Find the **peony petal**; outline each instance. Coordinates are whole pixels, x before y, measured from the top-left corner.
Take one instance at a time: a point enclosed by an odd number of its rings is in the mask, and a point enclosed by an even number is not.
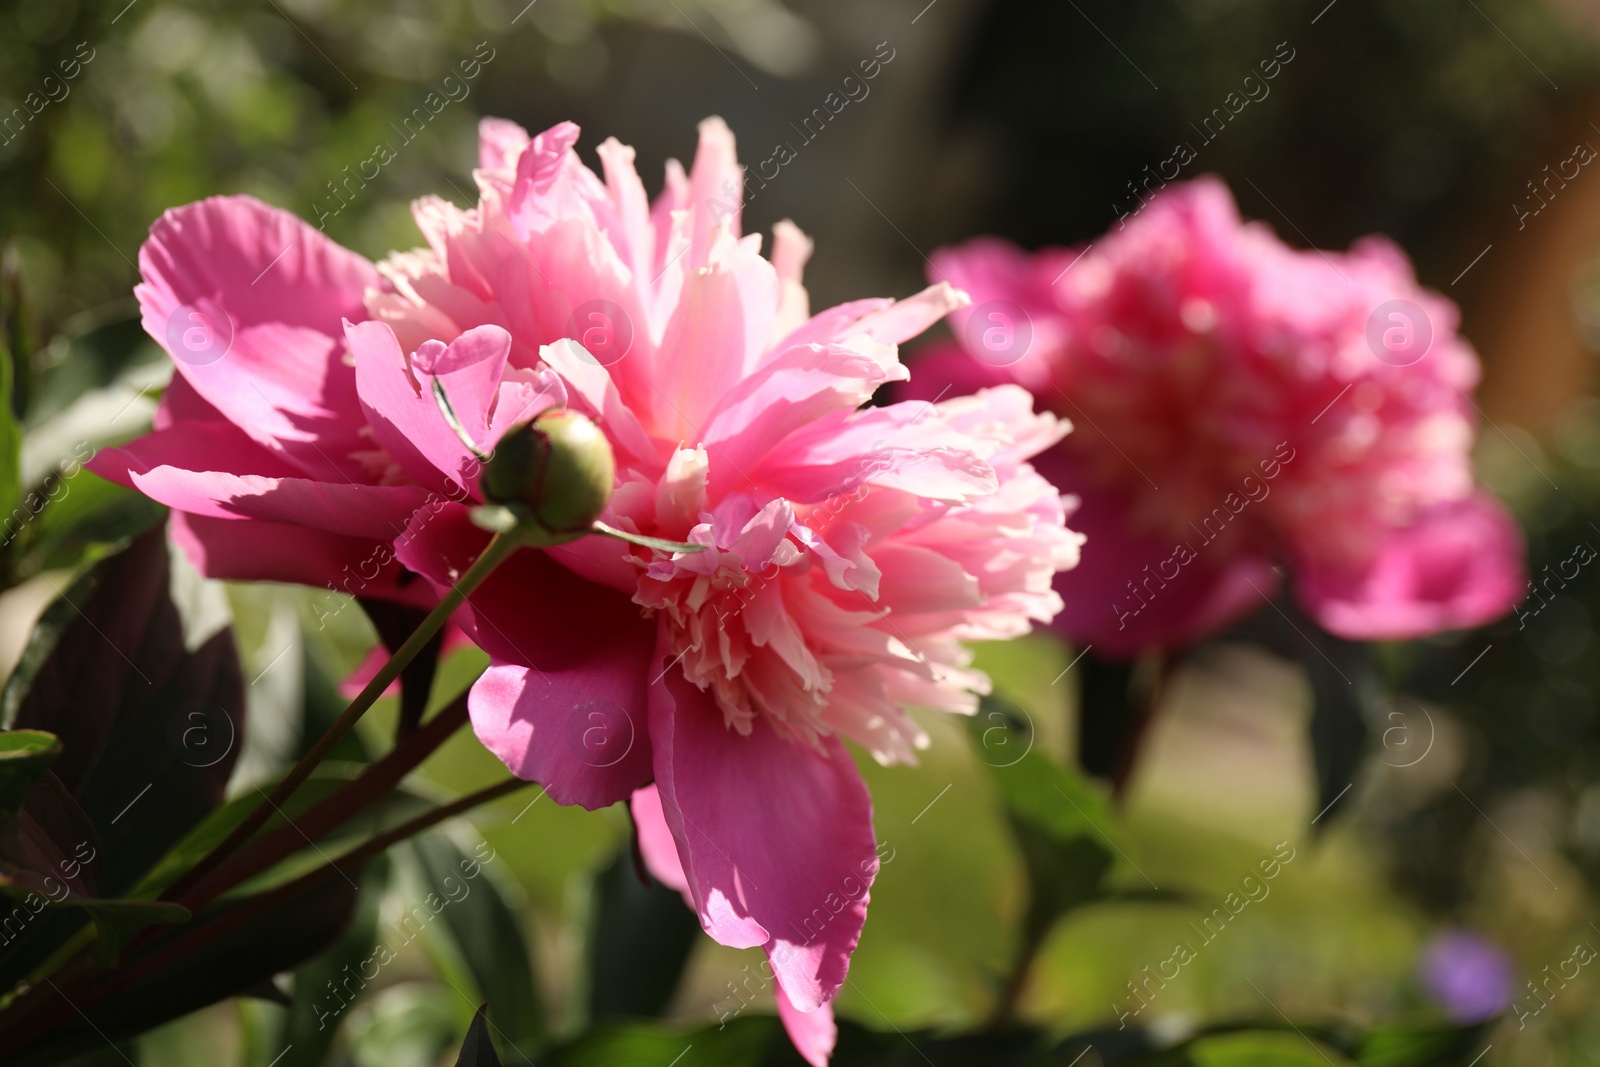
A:
[[[730,468],[754,467],[781,440],[824,416],[842,411],[852,411],[868,400],[883,382],[905,378],[904,369],[891,357],[883,360],[839,345],[790,348],[765,362],[756,372],[742,379],[722,396],[705,427],[704,442],[726,463],[713,474],[726,478]]]
[[[193,515],[224,519],[250,519],[297,524],[310,528],[376,542],[399,537],[414,514],[423,507],[430,494],[419,486],[372,486],[313,481],[301,478],[274,478],[213,472],[193,472],[169,465],[131,474],[133,486],[158,502]]]
[[[916,337],[954,311],[969,305],[971,301],[967,294],[943,281],[930,286],[912,297],[872,311],[853,321],[836,327],[836,337],[840,339],[859,334],[863,334],[883,344],[898,344]]]
[[[1303,560],[1297,575],[1297,589],[1304,604],[1328,631],[1351,640],[1404,640],[1443,631],[1474,628],[1504,616],[1524,597],[1528,578],[1522,567],[1523,543],[1521,532],[1502,504],[1484,492],[1471,498],[1433,507],[1411,525],[1389,535],[1371,559],[1362,567],[1331,567],[1316,560]]]
[[[650,874],[665,886],[681,893],[690,909],[696,907],[678,853],[676,839],[666,821],[658,788],[654,783],[634,792],[630,802],[630,811],[635,825],[640,853]]]
[[[878,868],[869,797],[850,756],[836,737],[823,739],[823,754],[783,740],[757,715],[747,736],[728,729],[712,697],[696,688],[677,670],[668,669],[650,689],[650,731],[656,754],[656,780],[665,818],[678,844],[678,852],[702,925],[715,940],[732,947],[765,947],[782,984],[797,1008],[813,1012],[833,997],[842,983],[865,917],[869,888]],[[654,654],[656,664],[665,661],[665,645]]]
[[[1073,513],[1073,527],[1085,535],[1081,566],[1057,574],[1054,585],[1064,604],[1052,625],[1077,645],[1093,645],[1098,656],[1131,657],[1148,648],[1187,645],[1267,605],[1282,585],[1269,555],[1257,545],[1262,534],[1240,526],[1189,528],[1171,534],[1155,531],[1140,533],[1131,518],[1138,490],[1097,488],[1059,448],[1035,459],[1039,472],[1057,486],[1082,487],[1083,505]]]
[[[994,493],[998,486],[995,469],[973,450],[971,439],[955,434],[922,402],[908,402],[820,419],[788,437],[759,468],[748,473],[762,485],[796,502],[807,503],[842,497],[867,484],[902,490],[928,500],[964,503]]]
[[[752,306],[756,301],[745,301],[746,279],[740,276],[749,269],[735,253],[733,265],[721,261],[688,276],[656,357],[651,404],[658,435],[674,440],[694,441],[702,438],[704,425],[718,399],[735,386],[747,373],[746,356],[765,348],[776,308],[765,318],[766,332],[751,330]],[[776,290],[776,276],[766,264],[766,281]]]
[[[778,1015],[791,1041],[803,1059],[812,1067],[827,1067],[837,1040],[837,1028],[830,1000],[811,1012],[801,1012],[784,991],[781,982],[776,984],[775,997]]]
[[[625,595],[582,580],[538,550],[526,549],[506,560],[468,599],[470,610],[459,621],[494,663],[474,685],[469,703],[475,731],[486,746],[518,776],[539,781],[556,802],[598,808],[623,800],[651,777],[650,740],[646,723],[646,687],[656,628]],[[442,591],[458,580],[487,543],[487,535],[470,524],[465,507],[451,504],[435,515],[421,512],[397,547],[397,558]]]
[[[530,143],[530,136],[523,127],[513,121],[485,116],[479,123],[479,168],[486,170],[515,170],[519,159]]]
[[[475,483],[473,459],[444,419],[431,392],[431,386],[415,377],[390,325],[374,320],[346,326],[347,340],[356,362],[356,374],[361,406],[377,440],[410,479],[422,485],[448,492],[457,500]]]
[[[204,407],[213,419],[205,421],[186,417],[176,419],[170,412],[159,420],[166,425],[117,448],[102,449],[86,465],[98,475],[125,486],[133,487],[133,474],[167,466],[189,469],[202,464],[204,469],[239,475],[252,474],[278,478],[299,476],[302,472],[282,455],[258,443],[233,424],[221,420],[209,406]],[[180,411],[189,404],[189,399],[174,399]],[[187,395],[203,406],[204,402],[191,392]]]
[[[300,525],[259,520],[219,519],[173,511],[170,521],[170,534],[201,573],[210,578],[235,581],[275,581],[320,587],[351,596],[388,599],[428,607],[436,600],[432,590],[394,560],[392,551],[386,543],[314,530]],[[330,611],[343,610],[343,602]]]
[[[678,891],[692,910],[695,906],[694,899],[678,855],[677,843],[666,820],[657,786],[653,784],[635,792],[630,803],[640,853],[651,875],[668,888]],[[837,1030],[830,999],[811,1012],[801,1012],[784,992],[781,983],[775,983],[775,1001],[779,1016],[791,1041],[804,1059],[814,1067],[826,1067],[837,1039]]]
[[[693,220],[688,268],[702,267],[709,261],[718,229],[725,225],[732,237],[739,238],[743,199],[743,170],[737,162],[735,138],[722,118],[713,116],[702,121],[698,126],[699,140],[696,154],[689,176],[689,205]]]
[[[180,374],[229,420],[312,476],[375,481],[370,465],[355,457],[368,452],[352,369],[343,362],[343,319],[365,319],[364,292],[384,283],[374,267],[362,257],[340,247],[297,218],[246,196],[211,198],[166,212],[153,226],[139,257],[143,282],[136,289],[146,331],[172,354]]]

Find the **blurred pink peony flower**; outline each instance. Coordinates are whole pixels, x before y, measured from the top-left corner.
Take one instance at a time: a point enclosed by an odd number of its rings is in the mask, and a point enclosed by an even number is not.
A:
[[[1035,466],[1083,502],[1074,520],[1087,536],[1084,565],[1056,579],[1066,605],[1055,625],[1074,640],[1112,657],[1197,641],[1251,611],[1280,590],[1279,565],[1292,569],[1299,601],[1327,630],[1350,639],[1401,639],[1484,623],[1506,613],[1524,589],[1521,534],[1501,504],[1475,487],[1470,461],[1477,359],[1456,332],[1455,306],[1416,284],[1404,255],[1385,239],[1366,239],[1345,255],[1292,250],[1261,224],[1242,224],[1225,185],[1208,177],[1156,193],[1136,218],[1083,250],[1050,249],[1031,255],[996,239],[982,239],[934,254],[931,273],[970,293],[974,306],[951,317],[961,345],[944,345],[916,361],[912,396],[1020,382],[1045,406],[1075,420],[1079,429]]]
[[[809,1061],[825,1063],[834,1040],[830,1003],[843,982],[877,866],[869,795],[841,738],[853,739],[882,762],[907,761],[926,740],[905,705],[971,713],[987,683],[961,642],[1017,636],[1060,610],[1052,576],[1075,563],[1081,538],[1064,527],[1068,503],[1025,462],[1068,430],[1015,385],[943,402],[861,407],[883,383],[906,378],[895,348],[963,302],[943,283],[905,301],[861,300],[811,316],[800,274],[811,244],[793,224],[777,225],[770,260],[740,227],[741,174],[727,126],[707,120],[691,172],[669,162],[664,194],[648,203],[629,148],[609,139],[598,148],[604,179],[579,162],[571,123],[534,137],[502,120],[482,123],[477,206],[464,211],[433,197],[414,205],[428,248],[372,265],[290,216],[243,197],[206,200],[163,215],[141,253],[144,325],[178,361],[153,434],[99,456],[94,468],[175,508],[174,534],[208,575],[298,582],[423,603],[466,570],[488,539],[469,519],[478,467],[434,406],[433,377],[482,446],[549,405],[564,403],[592,417],[611,441],[619,473],[604,521],[627,530],[709,547],[674,557],[597,536],[513,555],[473,596],[457,622],[492,658],[469,698],[476,734],[517,775],[538,780],[556,801],[596,808],[631,798],[657,875],[682,889],[709,934],[724,945],[765,948],[780,986],[781,1016]]]

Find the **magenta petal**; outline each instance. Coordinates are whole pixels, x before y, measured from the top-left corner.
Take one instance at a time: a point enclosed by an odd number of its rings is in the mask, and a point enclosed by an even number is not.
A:
[[[666,821],[658,788],[654,783],[635,791],[630,802],[630,809],[636,830],[640,852],[651,875],[658,881],[683,895],[686,903],[692,909],[696,906],[678,854],[676,839]]]
[[[734,947],[764,947],[782,984],[797,1009],[815,1012],[841,987],[864,921],[871,882],[878,870],[869,795],[848,753],[835,736],[823,740],[825,755],[782,739],[757,715],[747,737],[727,728],[713,698],[670,669],[650,689],[650,731],[656,754],[656,781],[665,819],[672,831],[702,925],[717,942]],[[666,657],[658,648],[655,663]]]
[[[133,475],[161,467],[223,472],[238,475],[258,475],[277,478],[298,476],[301,472],[280,455],[259,444],[234,425],[222,420],[213,413],[213,421],[197,421],[189,419],[164,420],[167,425],[119,447],[102,449],[86,465],[96,474],[130,488],[134,486]]]
[[[459,620],[494,662],[474,685],[468,705],[478,738],[517,776],[539,781],[555,801],[594,809],[622,801],[651,778],[651,745],[646,716],[649,661],[655,640],[655,627],[624,594],[579,578],[538,550],[526,549],[509,558],[469,597],[470,615]],[[487,535],[469,524],[464,507],[449,504],[436,515],[420,514],[397,547],[399,560],[443,591],[466,570],[487,541]]]
[[[375,597],[428,606],[434,601],[433,590],[420,581],[400,582],[404,572],[386,544],[316,530],[300,525],[259,520],[219,519],[174,512],[171,517],[170,534],[204,576],[235,581],[275,581],[320,587],[360,597]],[[343,603],[326,610],[342,610]]]
[[[375,268],[361,256],[340,247],[297,218],[246,196],[212,198],[168,211],[153,226],[139,257],[143,283],[136,288],[146,331],[170,352],[181,374],[203,398],[258,441],[280,452],[312,476],[373,480],[358,454],[370,451],[355,390],[355,375],[343,361],[343,319],[365,319],[364,292],[384,285]]]
[[[1401,640],[1453,629],[1465,629],[1487,623],[1507,613],[1525,594],[1522,536],[1514,520],[1497,500],[1481,492],[1472,498],[1434,507],[1412,525],[1389,535],[1371,560],[1361,567],[1332,567],[1315,560],[1304,561],[1298,573],[1300,598],[1329,632],[1353,640]]]
[[[211,472],[193,472],[169,465],[131,474],[132,484],[152,499],[191,514],[223,519],[236,518],[292,523],[374,542],[397,538],[428,496],[419,486],[375,486]]]
[[[827,1067],[837,1039],[837,1027],[830,1002],[823,1004],[813,1011],[803,1012],[796,1008],[779,982],[775,990],[775,999],[779,1017],[789,1037],[802,1058],[812,1067]]]
[[[1130,517],[1139,492],[1121,487],[1109,489],[1090,488],[1080,493],[1083,502],[1072,514],[1072,526],[1086,536],[1079,567],[1056,574],[1054,586],[1065,604],[1052,626],[1080,646],[1093,645],[1096,654],[1113,658],[1134,656],[1147,649],[1180,647],[1201,639],[1263,607],[1278,593],[1281,581],[1269,557],[1255,547],[1247,531],[1231,527],[1208,543],[1204,531],[1190,527],[1175,534],[1138,533]],[[1041,474],[1058,486],[1079,487],[1089,482],[1060,445],[1032,461]]]

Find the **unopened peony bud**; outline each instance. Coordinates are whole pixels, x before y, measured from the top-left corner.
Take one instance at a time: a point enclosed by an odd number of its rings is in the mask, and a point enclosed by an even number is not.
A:
[[[593,421],[569,409],[553,409],[506,432],[485,464],[479,484],[486,500],[499,505],[522,505],[545,530],[555,534],[576,536],[589,532],[610,497],[615,476],[615,462],[609,442]]]

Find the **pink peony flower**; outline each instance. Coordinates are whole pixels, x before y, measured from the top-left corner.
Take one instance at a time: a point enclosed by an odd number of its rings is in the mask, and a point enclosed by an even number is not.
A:
[[[1469,456],[1478,361],[1456,332],[1456,309],[1441,296],[1419,288],[1402,253],[1384,239],[1366,239],[1346,255],[1292,250],[1261,224],[1242,224],[1225,185],[1209,177],[1156,193],[1136,218],[1082,250],[1051,249],[1031,255],[992,238],[935,253],[931,272],[970,293],[975,307],[951,317],[962,346],[945,345],[916,362],[915,396],[1020,382],[1079,429],[1035,465],[1083,501],[1076,523],[1088,537],[1083,566],[1056,579],[1066,607],[1055,624],[1071,638],[1113,657],[1193,642],[1260,607],[1280,590],[1279,566],[1289,565],[1300,602],[1326,629],[1350,639],[1401,639],[1480,624],[1505,613],[1523,591],[1521,535],[1502,505],[1475,487]]]
[[[603,179],[579,162],[571,123],[533,137],[503,120],[482,123],[478,206],[464,211],[433,197],[414,206],[429,248],[371,265],[292,217],[246,198],[211,199],[166,213],[141,252],[144,325],[174,355],[178,370],[151,435],[99,455],[94,468],[173,507],[175,535],[208,575],[286,580],[424,604],[464,573],[489,537],[469,521],[478,465],[435,407],[431,379],[443,382],[459,418],[482,446],[549,405],[564,403],[596,420],[617,455],[617,483],[603,520],[624,530],[708,546],[673,556],[597,536],[513,555],[471,598],[457,622],[492,658],[469,698],[476,734],[517,775],[538,780],[556,801],[596,808],[631,798],[652,867],[683,892],[712,938],[769,953],[785,1024],[811,1063],[825,1063],[834,1039],[830,1007],[861,929],[877,861],[868,794],[842,739],[855,741],[882,762],[908,761],[927,740],[906,705],[970,713],[987,684],[962,642],[1018,636],[1060,610],[1053,574],[1076,563],[1080,536],[1065,529],[1067,502],[1025,462],[1068,430],[1014,384],[943,402],[862,407],[881,385],[907,377],[895,349],[964,300],[943,283],[905,301],[861,300],[811,316],[800,274],[811,244],[792,223],[776,226],[770,259],[738,228],[741,174],[727,126],[707,120],[691,172],[669,163],[664,194],[649,204],[628,148],[610,139],[599,147]]]

